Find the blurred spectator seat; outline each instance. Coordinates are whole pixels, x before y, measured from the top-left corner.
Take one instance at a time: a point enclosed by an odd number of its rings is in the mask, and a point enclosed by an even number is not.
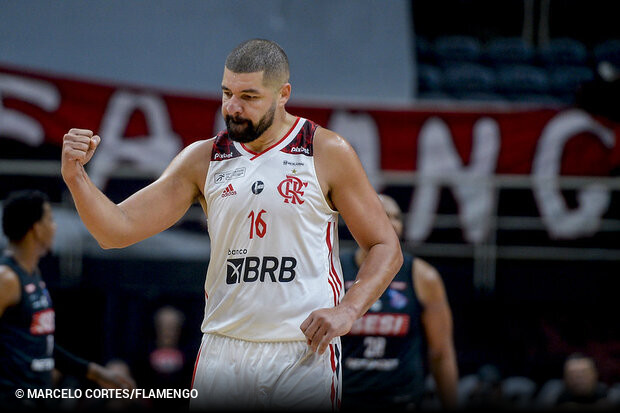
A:
[[[544,94],[549,92],[549,83],[547,73],[542,69],[535,66],[519,64],[521,65],[504,65],[497,68],[497,74],[496,79],[498,91],[505,94],[520,94],[527,93]]]
[[[418,92],[440,91],[443,87],[443,77],[441,69],[435,66],[427,64],[420,64],[417,66],[418,80]]]
[[[533,46],[521,38],[519,37],[502,37],[492,39],[489,41],[484,49],[483,58],[486,63],[491,65],[514,64],[530,64],[535,56],[535,50]]]
[[[474,390],[478,388],[480,380],[477,374],[470,374],[464,376],[460,378],[457,389],[458,395],[458,401],[460,406],[465,406],[467,405]]]
[[[535,407],[539,409],[546,410],[553,408],[556,404],[558,398],[564,388],[562,379],[550,379],[543,384],[540,389],[535,399]]]
[[[518,408],[530,407],[535,393],[537,389],[537,387],[534,381],[526,377],[520,376],[512,376],[504,379],[501,384],[502,388],[502,395],[509,405]]]
[[[452,62],[459,61],[475,62],[480,58],[482,47],[478,39],[472,36],[458,35],[452,35],[450,36],[441,36],[435,39],[434,43],[436,56],[441,63],[448,64]]]
[[[444,71],[444,86],[445,90],[451,93],[488,92],[493,92],[495,88],[495,74],[493,70],[482,65],[474,63],[460,63],[447,67]]]
[[[475,102],[505,102],[509,100],[504,96],[496,93],[490,92],[458,92],[454,95],[460,100]]]
[[[611,405],[615,408],[620,408],[620,383],[616,383],[611,386],[610,387],[608,391],[608,400]]]
[[[585,66],[560,66],[550,70],[549,75],[549,80],[551,92],[557,95],[574,94],[579,86],[584,83],[594,80],[595,75],[593,70]]]
[[[423,63],[431,63],[435,62],[435,55],[432,43],[425,37],[417,35],[415,38],[415,48],[416,56],[418,64]]]
[[[620,67],[620,39],[613,39],[615,40],[610,40],[600,43],[594,47],[593,52],[596,63],[599,63],[603,61],[606,61],[611,63],[617,67]]]
[[[418,98],[422,100],[443,101],[452,101],[456,98],[455,97],[447,93],[438,91],[433,91],[429,92],[425,92],[419,93]]]
[[[588,51],[585,45],[581,42],[575,39],[565,37],[552,39],[545,45],[539,48],[538,52],[538,56],[541,63],[546,66],[567,65],[583,65],[587,64],[588,58]]]
[[[512,93],[506,95],[506,98],[511,101],[520,103],[537,105],[538,106],[565,106],[573,101],[575,97],[566,95],[561,97],[548,94],[526,93]]]

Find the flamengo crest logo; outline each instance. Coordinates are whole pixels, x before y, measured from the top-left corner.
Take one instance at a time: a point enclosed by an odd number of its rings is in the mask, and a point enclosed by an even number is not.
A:
[[[307,182],[303,182],[298,178],[287,174],[285,179],[277,186],[278,191],[284,198],[284,203],[301,204],[305,203],[301,198],[305,193],[301,190],[309,184]]]

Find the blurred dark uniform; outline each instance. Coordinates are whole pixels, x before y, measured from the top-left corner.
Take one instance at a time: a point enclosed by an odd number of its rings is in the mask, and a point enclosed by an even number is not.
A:
[[[54,367],[54,346],[55,316],[50,296],[38,270],[31,274],[22,269],[12,257],[4,256],[0,258],[0,265],[5,265],[11,268],[18,276],[21,286],[21,299],[18,304],[7,308],[0,318],[0,405],[13,407],[28,406],[43,403],[43,399],[29,399],[25,397],[21,400],[16,397],[15,390],[21,389],[27,394],[28,389],[51,388],[52,384],[52,377],[51,373]]]
[[[412,275],[413,256],[404,253],[404,263],[388,288],[380,298],[362,318],[357,320],[348,335],[342,337],[343,357],[343,388],[342,411],[373,410],[384,408],[389,411],[411,409],[419,403],[424,391],[426,347],[421,319],[422,307],[414,290]],[[355,259],[355,255],[353,251],[340,255],[346,290],[354,282],[358,269]]]

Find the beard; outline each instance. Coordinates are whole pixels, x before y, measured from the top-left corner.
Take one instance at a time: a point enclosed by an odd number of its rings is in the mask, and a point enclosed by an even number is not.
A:
[[[234,141],[241,143],[248,143],[254,141],[264,133],[273,123],[275,114],[275,103],[260,120],[255,126],[251,120],[241,117],[235,117],[228,115],[225,117],[225,121],[229,137]]]

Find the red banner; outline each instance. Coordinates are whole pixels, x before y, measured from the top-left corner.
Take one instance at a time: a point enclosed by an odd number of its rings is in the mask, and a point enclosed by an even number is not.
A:
[[[289,105],[288,112],[308,118],[348,139],[357,151],[372,183],[378,189],[383,186],[381,171],[416,171],[421,178],[436,177],[447,179],[458,205],[464,236],[469,242],[481,242],[488,234],[489,216],[494,214],[494,191],[483,181],[494,174],[519,174],[532,176],[532,191],[542,219],[552,238],[574,238],[595,233],[611,203],[611,190],[605,186],[588,184],[578,189],[578,207],[567,205],[559,185],[549,186],[549,180],[562,175],[607,176],[617,173],[620,164],[619,125],[574,108],[525,108],[521,105],[462,106],[463,105],[390,109],[352,107],[316,107]],[[34,148],[45,144],[60,147],[63,134],[73,127],[90,129],[102,136],[102,143],[89,166],[89,173],[95,183],[101,187],[120,164],[130,162],[136,167],[154,174],[160,173],[180,149],[196,140],[213,137],[224,126],[221,118],[219,98],[184,95],[127,85],[102,84],[0,67],[0,159],[4,143],[16,141]],[[431,179],[421,179],[411,200],[406,239],[421,241],[429,236],[439,197],[439,184]]]
[[[64,132],[73,127],[85,128],[100,132],[106,119],[115,114],[122,118],[122,138],[151,136],[154,118],[165,116],[162,128],[169,128],[183,147],[196,140],[211,137],[217,132],[216,122],[220,103],[218,98],[189,96],[127,85],[115,85],[75,80],[62,77],[0,67],[0,136],[18,139],[35,145],[44,142],[60,145]],[[358,121],[371,141],[376,138],[380,155],[380,168],[386,170],[418,170],[420,133],[431,118],[443,122],[463,165],[469,164],[472,150],[474,126],[483,119],[490,119],[495,124],[500,142],[496,164],[492,172],[503,174],[530,174],[542,132],[562,111],[558,109],[520,109],[516,107],[498,108],[492,106],[468,110],[458,107],[432,110],[417,108],[394,110],[364,109],[351,107],[343,111],[328,107],[317,108],[290,105],[289,112],[309,118],[326,127],[330,127],[335,114],[346,114],[346,119],[333,128],[355,144],[358,136],[348,136],[343,132],[350,129],[355,134],[359,129],[347,127],[347,118],[352,125]],[[619,126],[597,118],[599,124],[613,132],[613,143],[605,143],[590,131],[567,125],[575,129],[563,147],[561,173],[572,175],[608,175],[611,170],[620,166],[620,146],[617,141]],[[23,118],[40,126],[41,136],[28,135],[20,136],[19,126]]]

